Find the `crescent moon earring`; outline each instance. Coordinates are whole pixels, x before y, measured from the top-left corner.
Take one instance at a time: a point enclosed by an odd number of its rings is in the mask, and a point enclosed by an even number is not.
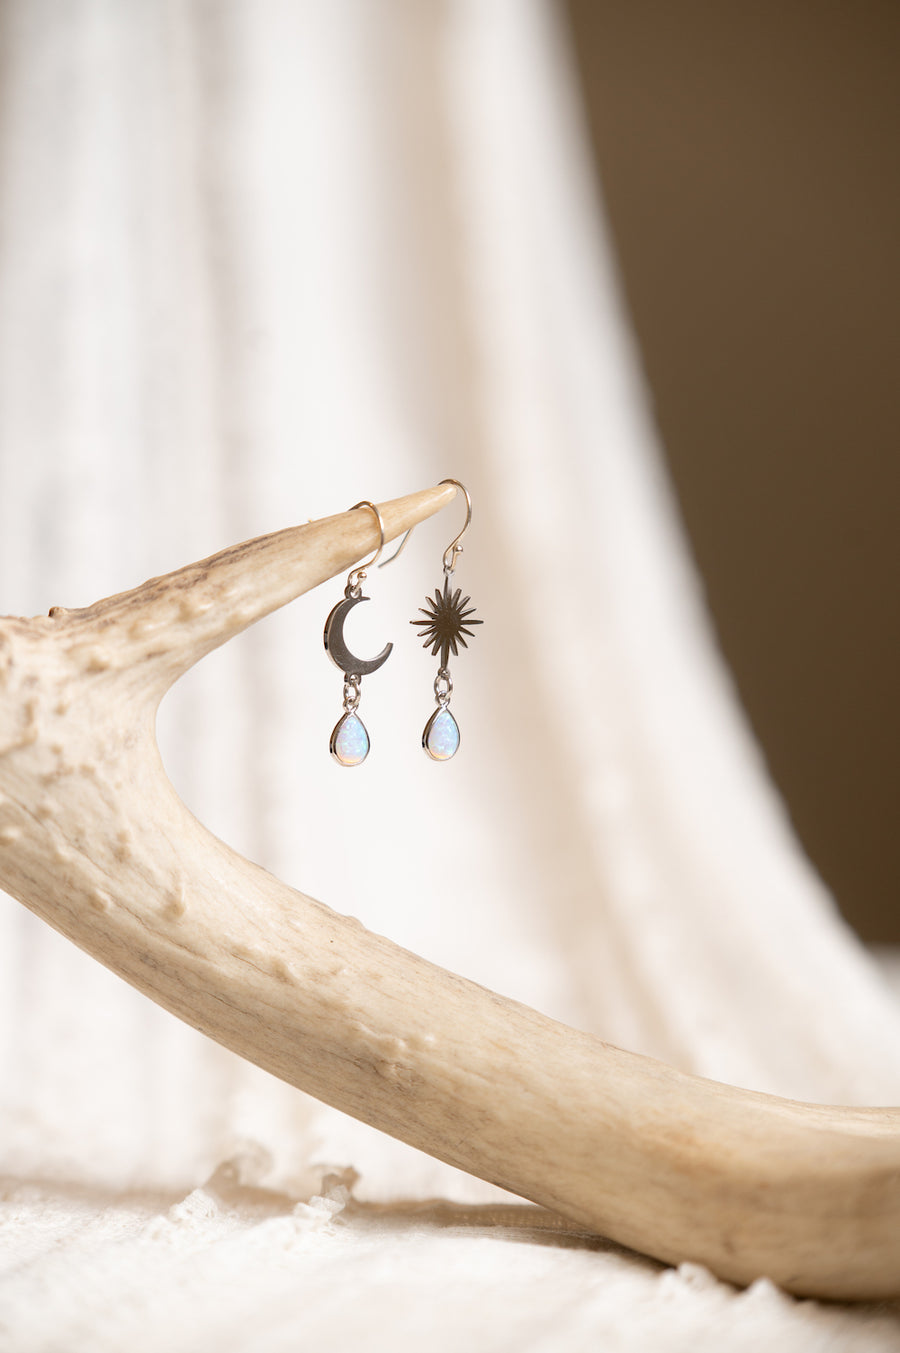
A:
[[[367,576],[367,569],[376,564],[383,550],[385,539],[384,523],[377,506],[365,499],[349,510],[366,508],[374,514],[379,527],[380,541],[373,558],[349,572],[342,600],[329,613],[324,630],[324,646],[331,660],[344,674],[343,697],[343,714],[332,731],[329,747],[332,757],[340,766],[358,766],[365,760],[370,750],[368,731],[356,711],[360,701],[362,678],[378,670],[387,660],[394,646],[390,643],[374,658],[367,660],[356,657],[349,649],[344,637],[344,624],[351,610],[357,605],[370,599],[362,595],[362,586]]]
[[[454,756],[460,744],[460,729],[449,707],[453,688],[453,683],[449,667],[450,653],[456,658],[460,647],[467,648],[466,638],[473,637],[471,627],[484,622],[474,618],[475,608],[470,606],[470,597],[462,596],[460,587],[451,591],[451,582],[458,557],[463,551],[462,540],[472,520],[472,504],[469,492],[461,482],[454,479],[445,479],[440,483],[453,484],[464,493],[467,506],[467,515],[462,529],[443,553],[443,588],[435,590],[434,597],[426,597],[426,608],[419,608],[422,619],[414,619],[410,623],[421,628],[420,633],[425,648],[431,647],[432,655],[440,654],[440,664],[434,683],[436,707],[423,729],[422,744],[427,756],[436,761],[446,761]]]

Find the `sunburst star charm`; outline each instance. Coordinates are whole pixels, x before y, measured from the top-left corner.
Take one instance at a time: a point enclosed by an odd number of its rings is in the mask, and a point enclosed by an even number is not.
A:
[[[424,639],[423,647],[431,647],[433,655],[441,652],[441,669],[446,669],[451,651],[454,657],[458,655],[459,645],[467,649],[466,637],[473,637],[471,626],[482,624],[481,620],[473,619],[475,607],[469,607],[470,597],[461,598],[461,589],[457,588],[451,595],[449,574],[444,576],[443,592],[435,589],[434,598],[426,597],[426,606],[430,609],[419,608],[424,619],[414,619],[409,623],[422,627],[420,634]]]
[[[451,759],[458,749],[460,740],[459,728],[449,708],[453,685],[448,665],[451,652],[456,658],[460,646],[467,649],[466,639],[473,637],[472,626],[484,623],[474,617],[475,608],[469,605],[470,597],[461,597],[461,589],[450,590],[451,569],[444,574],[443,592],[436,590],[433,598],[426,598],[427,610],[420,607],[421,618],[409,622],[419,627],[427,649],[430,645],[433,655],[440,653],[440,666],[434,686],[437,707],[426,724],[422,739],[423,748],[432,760],[443,761]]]

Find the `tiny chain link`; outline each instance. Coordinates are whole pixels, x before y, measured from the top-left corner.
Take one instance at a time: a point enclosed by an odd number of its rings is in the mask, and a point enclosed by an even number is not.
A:
[[[346,713],[354,713],[360,703],[361,689],[361,677],[351,674],[345,679],[343,687],[343,707]]]
[[[453,687],[452,679],[448,668],[441,667],[438,672],[434,684],[435,698],[440,709],[446,709],[449,705]]]

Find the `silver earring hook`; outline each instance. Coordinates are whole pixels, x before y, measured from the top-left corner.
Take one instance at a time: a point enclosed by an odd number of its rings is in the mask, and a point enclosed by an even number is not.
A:
[[[377,564],[385,545],[385,526],[378,508],[374,503],[368,500],[362,500],[348,510],[352,511],[362,508],[368,508],[375,516],[380,531],[380,543],[371,559],[353,569],[348,576],[348,586],[355,588],[360,586],[367,576],[367,569]]]
[[[461,530],[444,552],[443,557],[443,567],[446,573],[452,573],[456,565],[457,555],[463,552],[461,542],[469,527],[472,517],[472,504],[470,495],[466,487],[456,479],[449,478],[441,481],[442,484],[453,484],[462,491],[466,499],[467,511],[465,522]]]
[[[465,522],[462,529],[445,551],[443,557],[443,567],[448,573],[452,573],[455,567],[457,555],[463,552],[463,548],[460,542],[468,529],[472,518],[472,505],[471,498],[467,489],[460,481],[452,478],[445,478],[440,484],[451,484],[460,489],[464,494],[467,506],[467,513]],[[405,548],[415,527],[411,527],[404,536],[398,549],[387,559],[381,562],[377,567],[382,568],[397,559]]]

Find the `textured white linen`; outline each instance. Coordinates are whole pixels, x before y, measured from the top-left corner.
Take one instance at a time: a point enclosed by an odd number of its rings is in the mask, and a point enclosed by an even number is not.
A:
[[[394,638],[398,651],[362,692],[374,750],[361,770],[342,773],[327,757],[327,737],[340,709],[340,679],[323,654],[320,627],[341,586],[321,589],[206,660],[164,703],[159,728],[166,764],[185,800],[220,836],[304,890],[426,956],[569,1022],[711,1076],[804,1099],[878,1103],[900,1098],[900,1013],[798,850],[717,657],[672,507],[592,191],[568,60],[553,12],[534,0],[238,0],[223,6],[143,0],[10,0],[3,12],[0,150],[0,605],[16,614],[85,603],[243,538],[457,475],[472,488],[476,517],[457,576],[486,622],[454,669],[462,751],[448,766],[427,764],[418,744],[435,670],[406,622],[440,578],[440,553],[458,526],[458,506],[417,531],[402,561],[371,580],[373,604],[353,617],[360,652]],[[0,1329],[9,1349],[458,1349],[900,1348],[897,1312],[795,1303],[762,1282],[740,1295],[690,1266],[676,1273],[571,1232],[540,1232],[500,1194],[303,1097],[184,1028],[6,899],[0,909]],[[460,1213],[418,1207],[430,1195],[467,1205]]]

